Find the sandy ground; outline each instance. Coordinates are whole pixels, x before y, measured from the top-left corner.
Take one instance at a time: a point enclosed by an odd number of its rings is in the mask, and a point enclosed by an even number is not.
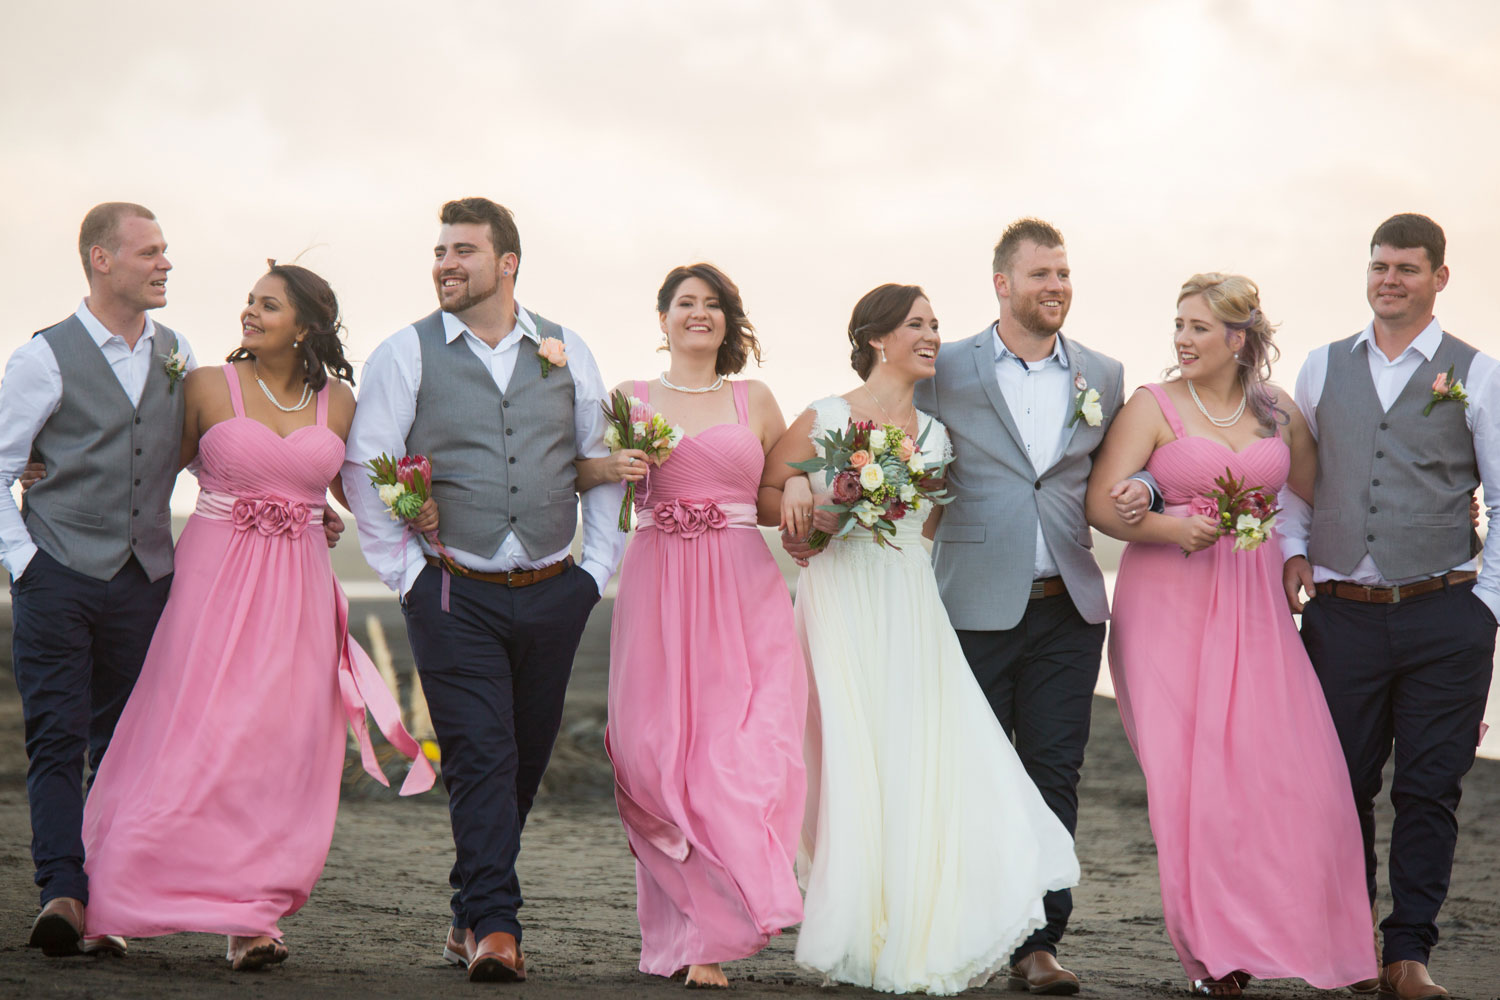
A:
[[[0,997],[165,998],[448,997],[503,990],[537,997],[672,995],[682,986],[638,973],[633,868],[612,803],[602,746],[609,600],[596,609],[578,661],[559,747],[525,837],[521,859],[529,982],[518,986],[473,986],[441,960],[451,848],[445,800],[440,791],[405,801],[361,778],[353,764],[326,871],[304,910],[282,922],[293,955],[286,965],[258,974],[232,974],[223,958],[223,939],[202,934],[132,942],[129,959],[46,959],[23,944],[37,905],[30,860],[20,708],[13,684],[0,684]],[[1113,702],[1100,697],[1081,790],[1082,807],[1078,846],[1084,876],[1062,958],[1084,981],[1084,997],[1180,996],[1185,982],[1163,928],[1143,780],[1121,732]],[[1500,995],[1500,762],[1480,759],[1466,784],[1457,861],[1432,971],[1456,996],[1485,1000]],[[875,995],[849,986],[830,994],[793,962],[794,930],[759,955],[728,967],[739,997]],[[372,612],[384,622],[400,672],[410,668],[397,608],[389,602],[361,602],[351,619],[360,624]],[[1255,983],[1254,996],[1311,997],[1317,992],[1297,982]],[[0,611],[0,650],[9,653],[7,609]],[[1003,981],[973,993],[1003,993]],[[1248,873],[1241,892],[1255,892],[1253,874]]]

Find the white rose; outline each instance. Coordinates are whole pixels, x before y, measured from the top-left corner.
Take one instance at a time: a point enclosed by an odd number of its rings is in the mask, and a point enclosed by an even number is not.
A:
[[[406,487],[402,484],[387,484],[379,485],[377,489],[378,494],[382,502],[388,507],[393,506],[399,497],[406,491]]]
[[[879,452],[885,449],[887,435],[883,428],[876,428],[870,432],[869,439],[869,447],[872,452]]]
[[[919,451],[914,453],[907,463],[907,468],[913,476],[920,476],[925,472],[926,466]]]
[[[645,439],[647,431],[647,424],[643,421],[633,421],[632,426],[633,435],[635,439],[640,440]]]
[[[901,485],[899,493],[901,501],[910,504],[917,498],[917,491],[915,487],[909,483]]]
[[[865,500],[854,508],[853,512],[860,523],[866,527],[872,526],[880,516],[881,509]]]
[[[609,424],[604,433],[604,442],[607,448],[611,451],[617,451],[621,449],[622,445],[619,431],[617,426],[613,424]]]
[[[685,431],[683,427],[679,425],[673,425],[670,430],[669,442],[670,446],[675,448],[683,439],[685,435]]]
[[[878,463],[872,461],[864,466],[860,472],[860,483],[866,490],[873,490],[881,486],[885,480],[883,469]]]
[[[1102,408],[1100,404],[1100,396],[1098,390],[1090,389],[1086,392],[1081,408],[1084,419],[1089,426],[1098,427],[1102,422]]]

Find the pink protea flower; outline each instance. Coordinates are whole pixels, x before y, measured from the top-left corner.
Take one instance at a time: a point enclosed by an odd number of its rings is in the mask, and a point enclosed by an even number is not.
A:
[[[862,494],[862,489],[857,474],[846,471],[836,476],[832,484],[832,498],[836,504],[849,504],[858,501]]]
[[[396,469],[396,480],[409,489],[419,493],[431,480],[431,468],[430,461],[423,455],[402,456],[397,460]],[[418,475],[420,479],[420,488],[417,483]]]

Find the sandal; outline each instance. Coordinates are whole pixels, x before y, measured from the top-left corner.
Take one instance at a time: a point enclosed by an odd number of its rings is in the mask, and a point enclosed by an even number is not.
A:
[[[1242,988],[1236,980],[1235,974],[1219,979],[1211,978],[1192,980],[1189,992],[1203,996],[1217,998],[1237,998],[1242,996]]]
[[[285,962],[289,956],[289,950],[282,938],[272,939],[274,949],[270,964],[279,964]]]

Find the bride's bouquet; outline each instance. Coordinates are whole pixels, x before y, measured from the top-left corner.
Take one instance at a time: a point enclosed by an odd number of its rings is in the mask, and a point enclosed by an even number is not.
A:
[[[423,455],[409,455],[397,459],[383,453],[365,464],[371,471],[369,477],[392,520],[407,525],[418,516],[423,505],[430,496],[431,468],[429,459]],[[466,575],[467,571],[453,560],[445,546],[438,540],[436,531],[422,533],[423,538],[450,574]]]
[[[1274,506],[1275,498],[1264,486],[1248,487],[1226,467],[1224,476],[1214,479],[1217,488],[1191,502],[1191,512],[1216,518],[1221,534],[1235,537],[1234,548],[1239,551],[1254,551],[1268,539],[1280,510]]]
[[[815,549],[823,548],[831,538],[844,538],[857,528],[869,531],[878,544],[900,548],[888,539],[896,533],[896,522],[908,514],[923,515],[934,505],[950,503],[942,478],[950,458],[928,464],[922,457],[922,445],[930,426],[914,441],[901,427],[867,421],[854,421],[844,430],[830,430],[819,442],[823,455],[790,466],[810,474],[826,473],[831,480],[831,503],[818,508],[839,514],[838,528],[832,535],[816,529],[808,537],[808,544]]]
[[[627,449],[637,449],[645,452],[652,464],[660,466],[684,437],[684,429],[680,426],[671,425],[646,402],[617,389],[602,405],[608,426],[604,434],[605,443],[611,453]],[[632,482],[627,485],[618,520],[619,531],[626,532],[630,530],[637,484]]]

